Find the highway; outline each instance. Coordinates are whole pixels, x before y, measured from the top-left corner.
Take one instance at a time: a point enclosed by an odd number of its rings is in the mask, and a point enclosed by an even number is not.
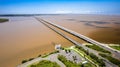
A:
[[[40,19],[36,18],[35,18],[46,26],[60,35],[62,36],[71,42],[76,45],[75,45],[83,47],[85,49],[88,50],[91,53],[95,54],[97,56],[100,58],[105,59],[98,55],[98,52],[85,46],[85,45],[83,45],[72,39],[66,35],[60,32],[61,32],[51,27],[44,21]],[[106,66],[110,66],[111,65],[112,67],[119,67],[117,66],[116,65],[108,61],[106,58],[104,62],[106,63]],[[90,61],[91,63],[94,63]],[[97,65],[96,65],[98,67]],[[88,60],[89,61],[89,60]]]
[[[48,22],[44,20],[39,18],[40,19],[36,18],[37,19],[45,22],[46,23],[50,24],[51,25],[58,28],[71,34],[79,38],[92,44],[94,44],[101,47],[102,48],[109,51],[113,54],[113,57],[117,58],[115,59],[120,59],[120,51],[113,49],[106,45],[96,41],[90,38],[76,32],[71,30],[64,27],[51,22]]]

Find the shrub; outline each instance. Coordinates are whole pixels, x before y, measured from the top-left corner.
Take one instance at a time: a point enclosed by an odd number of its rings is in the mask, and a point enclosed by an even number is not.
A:
[[[32,65],[29,67],[36,67],[36,65]]]
[[[24,63],[28,61],[29,60],[23,60],[22,63]]]
[[[41,53],[40,55],[37,56],[40,57],[41,57]]]
[[[31,58],[27,61],[30,61],[34,59],[35,58]]]
[[[118,65],[120,67],[120,60],[117,59],[112,57],[113,56],[109,56],[105,54],[99,53],[99,55],[107,59],[114,64]]]
[[[102,59],[100,59],[95,55],[92,53],[90,53],[89,56],[97,62],[99,66],[100,66],[104,67],[105,65],[105,64]]]
[[[60,67],[56,62],[52,62],[48,60],[43,60],[38,63],[34,64],[33,64],[29,67]]]
[[[4,18],[0,18],[0,22],[2,23],[5,22],[10,20]]]
[[[86,53],[88,52],[83,48],[79,46],[75,46],[75,48],[77,48]]]

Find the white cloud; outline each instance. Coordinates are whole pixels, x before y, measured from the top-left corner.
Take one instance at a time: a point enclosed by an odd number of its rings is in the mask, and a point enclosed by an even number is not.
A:
[[[68,13],[72,13],[72,11],[70,11],[61,10],[54,12],[56,13],[63,14]]]

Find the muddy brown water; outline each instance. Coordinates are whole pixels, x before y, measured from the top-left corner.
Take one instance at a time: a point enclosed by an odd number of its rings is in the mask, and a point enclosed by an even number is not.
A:
[[[104,43],[113,43],[120,44],[120,16],[110,15],[106,16],[108,15],[60,15],[56,16],[43,16],[39,18],[42,18],[50,22],[52,22],[67,28],[77,32],[84,35],[89,37],[97,41]],[[76,40],[80,41],[78,39],[78,38]]]
[[[53,42],[57,44],[61,44],[63,47],[67,47],[73,45],[73,44],[69,42],[69,41],[62,37],[58,34],[48,28],[41,23],[37,21],[34,17],[6,17],[4,18],[8,18],[11,20],[8,22],[0,23],[0,61],[0,67],[15,67],[24,59],[28,59],[33,57],[37,57],[39,54],[43,54],[48,53],[54,51],[54,45],[51,43]],[[112,16],[94,15],[49,15],[45,16],[36,16],[38,17],[48,21],[51,22],[58,24],[72,30],[84,35],[85,35],[98,41],[104,43],[120,43],[120,23],[119,25],[120,20],[120,16]],[[79,42],[81,43],[85,42],[81,40],[70,35],[66,33],[64,33]]]
[[[68,41],[59,35],[42,24],[32,17],[10,17],[11,20],[9,22],[1,23],[0,26],[0,67],[15,67],[24,59],[28,59],[33,57],[37,57],[39,54],[43,54],[48,53],[54,51],[54,45],[51,43],[53,42],[57,44],[62,44],[62,46],[67,47],[67,46],[71,46],[72,44]]]

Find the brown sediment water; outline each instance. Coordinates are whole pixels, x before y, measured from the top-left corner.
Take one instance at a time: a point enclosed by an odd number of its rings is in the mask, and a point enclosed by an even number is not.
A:
[[[120,44],[120,35],[119,37],[120,33],[120,16],[116,15],[117,16],[113,15],[57,15],[59,16],[55,15],[53,16],[43,16],[39,18],[42,18],[50,22],[52,22],[67,28],[77,32],[84,35],[89,37],[97,41],[104,43],[113,43]],[[84,42],[77,38],[75,38],[75,40],[76,40],[82,43]],[[72,38],[74,39],[74,37]]]
[[[0,55],[0,67],[16,67],[22,60],[27,59],[34,57],[36,57],[40,54],[43,54],[48,53],[54,51],[54,46],[52,43],[60,44],[64,47],[67,47],[73,45],[73,44],[61,36],[45,26],[34,18],[35,17],[5,17],[10,19],[10,22],[0,23]],[[120,16],[113,16],[95,15],[46,15],[44,16],[37,16],[38,18],[42,18],[47,21],[52,22],[65,27],[72,30],[96,40],[103,43],[120,43],[120,23],[119,25],[120,20]],[[81,43],[85,42],[69,34],[62,31],[60,31],[67,35],[79,42]]]
[[[39,54],[43,54],[48,53],[54,51],[54,45],[51,43],[53,42],[57,44],[61,44],[64,47],[70,46],[73,44],[71,43],[59,35],[42,24],[32,17],[9,17],[10,21],[5,23],[1,23],[0,26],[0,55],[1,53],[0,58],[0,67],[15,67],[19,64],[20,64],[22,60],[31,58],[33,57],[37,57]]]
[[[106,29],[102,30],[104,29],[97,30],[93,32],[91,32],[89,36],[95,40],[96,40],[103,43],[108,43],[113,44],[111,43],[116,44],[120,44],[120,32],[119,28],[120,30],[119,26],[117,29]],[[99,36],[96,36],[97,35]]]

